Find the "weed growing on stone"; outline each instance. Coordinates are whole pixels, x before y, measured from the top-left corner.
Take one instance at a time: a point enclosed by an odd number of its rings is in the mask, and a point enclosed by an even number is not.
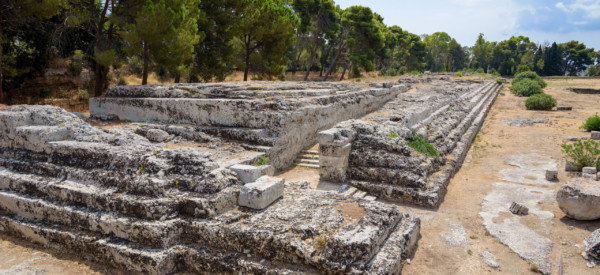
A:
[[[425,140],[420,136],[413,134],[412,138],[414,139],[408,143],[409,147],[410,147],[416,151],[429,157],[434,157],[439,160],[439,153],[434,146]]]
[[[257,163],[256,163],[253,165],[257,167],[259,166],[268,165],[269,161],[269,158],[264,156],[261,156]]]
[[[600,131],[600,115],[599,117],[597,112],[595,115],[590,117],[586,119],[586,122],[581,127],[587,131]]]
[[[539,272],[539,268],[536,266],[538,265],[532,264],[531,263],[530,270],[534,272]]]
[[[388,139],[398,138],[399,137],[397,133],[391,132],[390,132],[388,136]]]
[[[157,155],[158,153],[158,151],[157,150],[153,150],[152,153],[153,155]]]
[[[319,235],[315,237],[314,241],[316,250],[319,251],[321,251],[325,249],[327,242],[328,242],[327,237]]]
[[[578,140],[577,142],[570,144],[561,144],[562,150],[567,156],[567,160],[572,162],[576,165],[578,169],[582,169],[584,167],[596,167],[600,170],[600,143],[592,140],[585,140],[587,141]]]

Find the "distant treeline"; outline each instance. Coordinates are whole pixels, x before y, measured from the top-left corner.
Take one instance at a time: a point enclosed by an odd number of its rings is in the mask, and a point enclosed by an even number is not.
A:
[[[41,74],[53,59],[64,58],[71,60],[71,72],[77,75],[85,65],[94,73],[94,89],[96,97],[101,95],[108,85],[109,69],[128,65],[130,71],[141,75],[144,85],[150,71],[171,76],[178,82],[184,77],[190,82],[222,81],[234,70],[244,71],[244,79],[283,79],[286,71],[301,75],[306,81],[311,71],[327,81],[333,72],[341,72],[342,76],[358,77],[364,71],[376,71],[390,76],[416,71],[448,72],[466,70],[512,75],[520,71],[531,70],[543,75],[574,75],[587,71],[592,75],[599,75],[598,63],[599,53],[576,41],[561,44],[537,45],[522,35],[499,42],[486,41],[481,33],[472,47],[463,46],[444,32],[420,36],[407,31],[398,26],[385,26],[382,17],[367,7],[357,6],[342,9],[331,0],[42,0],[0,0],[1,73],[0,101],[4,91],[18,91],[20,83]]]

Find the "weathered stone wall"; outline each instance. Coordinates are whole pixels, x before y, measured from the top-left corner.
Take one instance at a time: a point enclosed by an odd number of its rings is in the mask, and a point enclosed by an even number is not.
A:
[[[484,82],[457,83],[446,81],[435,81],[431,84],[419,86],[416,93],[401,94],[398,98],[385,104],[379,111],[359,120],[352,120],[340,123],[334,128],[320,133],[320,159],[326,159],[321,164],[320,173],[323,178],[340,182],[348,181],[354,186],[380,198],[413,203],[436,208],[441,203],[448,181],[460,167],[469,148],[472,139],[479,129],[500,87],[492,82]],[[439,157],[427,156],[417,152],[409,146],[409,142],[414,139],[414,135],[420,136],[433,145],[439,153]]]
[[[255,203],[240,202],[240,188],[250,188],[251,184],[242,187],[240,171],[236,172],[221,165],[216,156],[221,151],[207,152],[192,147],[169,149],[163,143],[147,140],[153,130],[160,131],[156,125],[100,129],[59,108],[47,106],[21,106],[0,110],[0,187],[0,231],[55,248],[90,256],[96,260],[138,273],[169,274],[178,272],[287,274],[298,273],[316,274],[324,273],[383,274],[399,273],[404,263],[414,252],[418,238],[420,221],[402,213],[395,206],[344,193],[315,191],[305,183],[286,183],[281,196],[282,179],[276,179],[279,199],[273,197],[259,206],[261,211],[241,206]],[[220,144],[217,137],[199,135],[213,145]],[[270,173],[268,167],[256,168]]]
[[[139,86],[110,88],[106,98],[94,98],[90,100],[90,113],[95,117],[105,118],[112,117],[141,122],[153,122],[256,129],[267,129],[276,135],[272,149],[268,154],[274,166],[279,169],[289,166],[299,151],[315,142],[317,132],[331,127],[341,121],[359,117],[375,110],[410,87],[403,85],[397,85],[390,88],[374,88],[364,89],[348,84],[318,83],[295,83],[273,84],[262,83],[244,84],[220,83],[222,84],[188,84],[165,86]]]

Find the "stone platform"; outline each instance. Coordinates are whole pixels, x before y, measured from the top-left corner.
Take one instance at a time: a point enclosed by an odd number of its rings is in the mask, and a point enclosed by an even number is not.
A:
[[[346,182],[374,196],[388,200],[410,203],[435,208],[442,202],[449,180],[460,168],[473,139],[479,130],[501,86],[491,81],[449,81],[429,79],[428,83],[417,87],[417,92],[403,94],[385,104],[380,110],[360,119],[345,121],[328,130],[321,132],[319,136],[320,154],[320,172],[321,178],[339,182]],[[409,142],[419,136],[434,146],[439,153],[438,157],[422,155],[409,146]]]
[[[394,274],[400,272],[404,263],[414,252],[419,235],[420,221],[402,213],[393,205],[338,193],[313,190],[305,183],[285,183],[282,195],[261,211],[239,206],[240,191],[244,184],[230,167],[253,162],[265,153],[245,149],[240,153],[257,152],[251,159],[235,157],[229,148],[218,148],[223,145],[240,146],[247,143],[234,143],[223,137],[195,130],[197,126],[128,123],[114,124],[82,119],[57,107],[43,106],[18,106],[0,110],[0,181],[0,230],[49,247],[89,256],[95,260],[137,273],[166,274],[181,272],[293,274],[310,273]],[[192,142],[184,137],[206,141],[182,147],[174,139]]]
[[[105,97],[90,99],[90,112],[93,117],[104,119],[118,119],[146,123],[180,125],[176,126],[163,126],[164,130],[172,134],[202,132],[267,147],[266,153],[275,169],[287,168],[301,150],[315,143],[317,133],[345,120],[359,117],[376,110],[388,101],[410,88],[407,84],[389,85],[389,88],[365,87],[346,83],[276,82],[252,82],[242,83],[180,84],[153,86],[120,86],[110,88]]]

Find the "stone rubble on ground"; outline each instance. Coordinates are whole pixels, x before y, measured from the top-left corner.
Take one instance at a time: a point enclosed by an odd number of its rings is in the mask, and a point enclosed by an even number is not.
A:
[[[529,211],[529,209],[525,206],[515,202],[513,202],[509,208],[510,212],[516,215],[527,215]]]

